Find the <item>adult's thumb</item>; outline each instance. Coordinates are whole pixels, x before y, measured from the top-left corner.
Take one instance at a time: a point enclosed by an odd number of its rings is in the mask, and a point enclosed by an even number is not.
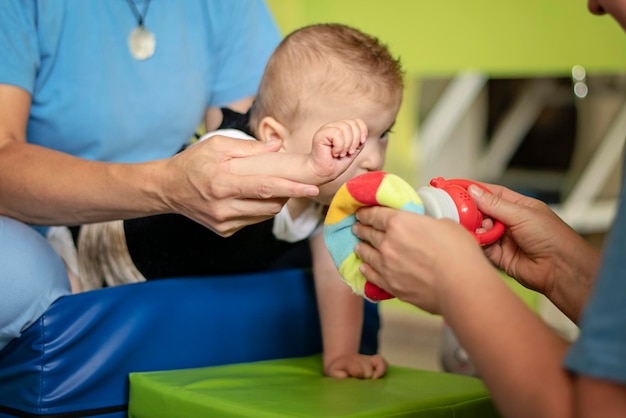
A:
[[[485,216],[499,221],[508,226],[516,223],[515,220],[519,217],[520,208],[519,206],[500,197],[476,185],[469,185],[468,191],[475,202],[478,208]]]

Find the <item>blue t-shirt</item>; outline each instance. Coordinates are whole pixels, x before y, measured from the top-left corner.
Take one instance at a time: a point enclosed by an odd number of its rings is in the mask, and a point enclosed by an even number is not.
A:
[[[624,198],[626,190],[626,183],[623,181],[621,198],[616,219],[604,248],[602,264],[594,288],[582,317],[579,338],[570,349],[565,360],[565,366],[573,372],[591,377],[613,381],[622,384],[626,384],[626,263],[624,259],[626,244],[626,202]]]
[[[156,35],[156,51],[152,57],[144,61],[135,60],[128,50],[128,36],[138,23],[128,0],[3,0],[0,9],[0,83],[9,84],[25,89],[32,95],[32,106],[27,128],[27,141],[92,160],[133,162],[164,158],[173,155],[190,138],[202,121],[207,107],[219,107],[256,93],[266,61],[280,40],[280,34],[263,0],[151,0],[144,25]],[[134,0],[141,13],[147,0]]]

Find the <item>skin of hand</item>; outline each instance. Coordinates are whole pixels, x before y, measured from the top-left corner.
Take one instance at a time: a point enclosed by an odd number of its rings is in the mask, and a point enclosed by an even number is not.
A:
[[[562,311],[576,323],[591,290],[600,260],[600,253],[592,247],[577,233],[557,216],[544,202],[519,194],[501,186],[493,185],[485,185],[492,193],[487,192],[477,186],[470,186],[469,190],[470,194],[483,214],[503,222],[506,226],[506,231],[503,237],[495,243],[484,247],[484,252],[491,262],[526,287],[543,293]]]
[[[337,357],[327,363],[324,363],[324,372],[326,376],[340,379],[344,378],[373,379],[377,379],[384,376],[388,366],[386,360],[380,355],[364,355],[356,353],[352,353]]]
[[[270,162],[283,159],[280,153],[276,152],[280,147],[280,142],[271,142],[247,141],[219,136],[215,136],[199,143],[164,161],[168,166],[163,172],[179,174],[162,178],[164,191],[161,197],[174,212],[183,214],[206,226],[222,236],[229,236],[245,226],[268,219],[278,213],[287,199],[276,196],[307,197],[317,196],[318,187],[290,180],[291,172],[275,170],[276,173],[282,173],[281,177],[254,171],[243,172],[232,168],[238,165],[247,165],[249,160],[254,160],[259,157]]]
[[[308,162],[311,171],[326,182],[333,180],[347,169],[362,149],[368,136],[368,130],[366,124],[360,119],[349,119],[329,123],[323,126],[314,134],[312,150]]]
[[[573,403],[572,377],[560,365],[568,344],[555,333],[511,291],[487,259],[471,234],[461,226],[449,219],[436,219],[405,211],[377,206],[359,209],[353,231],[363,241],[355,246],[355,252],[363,261],[361,269],[367,280],[377,285],[405,301],[432,313],[442,314],[476,365],[501,412],[508,417],[547,417],[570,416]]]
[[[342,120],[326,124],[316,131],[312,139],[313,145],[308,153],[282,151],[275,154],[258,154],[251,158],[233,160],[230,166],[231,172],[239,174],[248,174],[253,173],[271,176],[277,173],[287,173],[286,178],[299,182],[318,185],[326,183],[335,179],[347,169],[357,157],[362,149],[367,138],[367,127],[363,121],[358,119]],[[268,146],[272,146],[276,143],[281,144],[282,139],[279,135],[263,135],[261,141],[240,141],[244,142],[257,142],[264,143]],[[210,138],[204,142],[210,142],[214,138]],[[307,142],[312,142],[309,136]]]
[[[360,221],[354,225],[353,232],[363,241],[354,249],[364,262],[361,270],[369,281],[405,299],[416,293],[415,301],[432,302],[431,309],[441,311],[476,364],[500,411],[505,417],[622,417],[626,408],[626,385],[582,375],[578,376],[567,372],[561,365],[567,346],[539,317],[524,306],[475,253],[466,240],[455,243],[454,237],[460,238],[447,220],[434,220],[387,208],[362,208],[357,214]],[[472,187],[470,191],[482,212],[515,229],[515,235],[507,231],[513,245],[486,249],[487,256],[496,261],[506,259],[509,250],[509,262],[521,264],[514,268],[529,285],[546,291],[558,306],[568,309],[570,318],[576,318],[587,295],[586,289],[597,268],[598,254],[594,255],[580,237],[541,204],[490,185],[496,197]],[[553,252],[583,269],[577,277],[568,281],[562,273],[551,286],[545,276],[538,282],[531,283],[526,273],[532,274],[532,268],[510,257],[521,249],[524,259],[531,260],[546,251],[541,245],[532,241],[534,224],[545,227],[556,235],[548,247],[555,241],[569,249]],[[410,248],[410,242],[426,247],[430,244],[427,240],[448,233],[456,235],[446,238],[451,247],[442,247],[439,241],[437,245],[449,262],[449,267],[441,270],[438,258],[415,261],[427,269],[444,273],[433,282],[428,282],[429,275],[422,270],[404,270],[405,280],[398,280],[391,275],[397,270],[387,256]],[[626,30],[626,0],[588,0],[589,10],[595,14],[610,13]],[[415,233],[399,237],[401,243],[396,239],[402,225]],[[569,284],[575,289],[573,297],[560,288]],[[435,286],[436,291],[429,291],[421,282]],[[416,259],[421,254],[413,253],[407,258]],[[426,296],[419,295],[424,287]],[[541,265],[538,270],[547,271]],[[415,234],[430,231],[430,234]]]
[[[26,143],[26,129],[32,97],[23,89],[0,84],[0,165],[0,193],[4,198],[0,200],[0,213],[25,222],[42,225],[73,225],[173,212],[188,216],[224,236],[228,236],[244,226],[269,218],[277,213],[285,200],[291,197],[314,197],[320,192],[316,186],[294,182],[283,178],[259,175],[235,175],[230,170],[231,161],[263,153],[276,153],[281,143],[267,144],[220,138],[167,159],[134,164],[124,164],[89,161],[56,151]]]
[[[316,111],[309,111],[306,117],[302,117],[286,125],[271,117],[263,118],[256,131],[257,135],[261,140],[278,139],[282,141],[284,152],[290,154],[304,154],[312,157],[308,164],[326,165],[323,161],[339,163],[330,159],[330,154],[323,150],[329,146],[323,142],[313,145],[316,134],[321,135],[320,127],[324,127],[331,121],[342,121],[351,125],[343,128],[347,135],[349,129],[353,131],[351,141],[359,139],[361,135],[367,135],[367,139],[358,150],[358,154],[347,155],[342,158],[354,158],[353,162],[348,165],[344,172],[333,180],[319,185],[319,195],[314,198],[316,202],[326,205],[330,204],[337,190],[347,181],[357,175],[371,171],[380,170],[384,163],[389,134],[394,124],[401,101],[401,96],[379,103],[340,94],[326,96],[322,99],[308,105]],[[327,159],[318,163],[318,158]],[[335,155],[342,155],[334,150]],[[348,146],[343,150],[351,150]],[[305,171],[300,166],[299,171]]]
[[[354,250],[364,263],[361,270],[367,279],[403,300],[428,311],[442,314],[475,364],[503,416],[510,417],[614,417],[622,416],[626,406],[626,387],[615,383],[571,374],[561,366],[568,344],[537,315],[524,305],[503,282],[467,231],[452,221],[444,219],[437,220],[424,216],[385,207],[361,208],[357,213],[359,221],[353,227],[353,231],[362,241]],[[543,226],[553,226],[560,238],[573,239],[575,234],[542,204],[518,195],[521,200],[516,204],[530,206],[520,212],[544,216]],[[490,185],[496,197],[483,196],[487,199],[506,197],[508,190]],[[517,201],[509,196],[507,200]]]
[[[323,234],[319,233],[309,240],[313,259],[313,270],[315,287],[319,308],[322,333],[324,375],[335,378],[345,378],[376,379],[385,375],[387,368],[387,363],[381,355],[363,355],[358,353],[360,343],[363,320],[363,298],[352,293],[351,289],[343,283],[327,249],[324,243]]]
[[[368,126],[360,119],[346,119],[323,124],[321,128],[311,132],[305,137],[298,137],[290,136],[286,128],[275,120],[271,118],[264,118],[259,129],[260,142],[268,144],[278,142],[283,144],[280,152],[271,154],[259,154],[252,158],[233,160],[230,167],[232,172],[239,174],[254,173],[268,175],[274,175],[278,173],[290,173],[286,178],[293,181],[316,185],[323,185],[336,180],[356,168],[355,161],[364,149],[368,134]],[[287,203],[287,207],[293,219],[297,218],[312,202],[309,198],[291,198]],[[297,142],[306,142],[307,147],[297,148],[290,150],[286,149],[285,142]]]
[[[474,264],[487,262],[475,240],[463,227],[448,219],[436,219],[413,213],[379,206],[361,208],[357,212],[357,221],[351,230],[363,241],[357,244],[354,251],[363,261],[361,271],[368,279],[402,300],[406,301],[432,313],[440,314],[439,287],[439,277],[448,271],[452,259],[455,265],[467,265],[470,270]]]

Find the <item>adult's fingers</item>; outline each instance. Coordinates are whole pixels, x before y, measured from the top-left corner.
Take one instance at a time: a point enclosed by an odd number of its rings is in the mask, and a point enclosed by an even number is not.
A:
[[[368,207],[364,207],[359,209],[356,214],[357,220],[363,224],[368,225],[378,230],[387,230],[386,226],[388,221],[391,216],[395,213],[396,209],[380,206],[370,206]]]
[[[375,227],[358,222],[352,226],[352,232],[361,240],[369,243],[374,247],[378,248],[384,236],[384,232],[375,228]]]
[[[279,150],[282,142],[278,140],[268,141],[243,141],[239,139],[217,135],[207,139],[215,151],[220,152],[230,157],[237,158],[241,158],[268,152],[275,152]]]
[[[301,183],[278,177],[264,176],[239,176],[238,186],[240,190],[240,195],[245,198],[252,199],[296,198],[303,197],[316,197],[319,193],[318,186]]]
[[[508,226],[518,224],[525,207],[516,203],[507,200],[493,193],[484,190],[474,185],[470,185],[468,190],[480,211],[484,214],[503,223]]]
[[[367,243],[363,242],[357,244],[354,250],[356,255],[363,261],[359,269],[360,271],[368,280],[377,285],[381,285],[382,278],[379,272],[382,267],[382,262],[383,262],[381,254],[377,250]]]
[[[229,237],[244,227],[264,221],[274,216],[275,215],[259,215],[257,216],[241,216],[230,218],[227,220],[219,220],[210,216],[208,217],[200,216],[195,218],[196,221],[203,225],[222,237]]]
[[[231,174],[231,176],[226,175],[221,183],[213,182],[214,194],[218,196],[224,196],[241,197],[251,199],[289,198],[296,197],[316,197],[319,193],[319,189],[314,185],[300,183],[279,177],[265,176],[242,176]],[[221,136],[214,136],[198,144],[197,146],[207,146],[210,150],[210,155],[217,156],[218,161],[227,161],[234,158],[243,158],[258,154],[277,151],[280,147],[281,141],[272,141],[268,142],[258,141],[247,141]]]

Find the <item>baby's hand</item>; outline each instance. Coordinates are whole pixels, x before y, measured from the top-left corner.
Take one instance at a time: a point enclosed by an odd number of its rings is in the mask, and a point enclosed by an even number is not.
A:
[[[324,366],[324,374],[330,377],[337,378],[346,378],[351,377],[361,379],[376,379],[385,375],[387,368],[387,362],[382,356],[378,355],[369,356],[369,355],[354,354],[344,355],[334,359]]]
[[[321,127],[314,135],[310,161],[311,167],[316,176],[327,181],[332,181],[346,170],[363,148],[368,135],[367,127],[363,121],[359,119],[348,119],[329,123]]]

